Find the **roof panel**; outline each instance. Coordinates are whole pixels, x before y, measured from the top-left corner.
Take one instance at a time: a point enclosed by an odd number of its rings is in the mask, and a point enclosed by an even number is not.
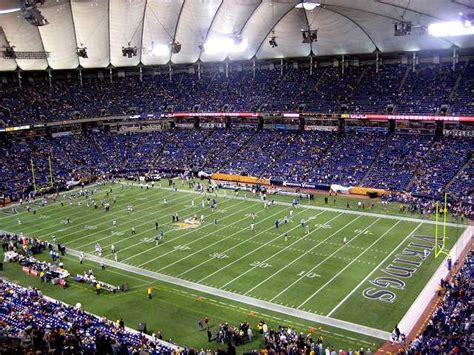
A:
[[[341,12],[337,12],[330,9],[321,8],[316,11],[308,12],[308,19],[312,29],[318,29],[318,42],[313,44],[313,50],[316,55],[334,55],[354,53],[368,53],[373,52],[376,48],[371,35],[367,33],[360,23],[346,16]]]
[[[56,6],[50,7],[45,7],[41,9],[42,13],[49,22],[49,25],[38,27],[43,43],[45,50],[51,53],[48,59],[49,66],[54,69],[61,69],[76,68],[79,64],[78,58],[76,52],[76,47],[75,34],[71,14],[71,7],[70,3],[61,3]]]
[[[244,1],[224,0],[224,1],[217,14],[207,35],[207,40],[231,36],[235,34],[240,34],[244,26],[257,8],[261,4],[262,0],[250,0]],[[227,57],[228,53],[224,52],[216,53],[209,53],[203,52],[200,57],[203,62],[222,61]]]
[[[99,1],[87,2],[75,0],[72,4],[73,17],[76,34],[77,45],[87,47],[88,58],[79,58],[80,65],[85,68],[106,67],[110,64],[109,54],[110,50],[109,43],[109,1]]]
[[[144,16],[144,12],[146,0],[111,0],[110,3],[110,52],[111,64],[118,67],[123,66],[132,66],[137,65],[140,61],[140,55],[130,58],[122,56],[122,47],[127,47],[129,42],[132,47],[136,46],[141,52],[141,45],[142,23]]]
[[[12,59],[6,59],[2,57],[4,56],[0,56],[0,71],[12,71],[16,69],[17,68],[17,64],[16,60]],[[3,47],[8,45],[7,39],[2,30],[0,28],[0,48],[4,49],[3,48]]]
[[[305,10],[301,9],[294,9],[287,14],[274,28],[274,36],[276,36],[277,47],[272,48],[268,41],[269,36],[265,38],[260,49],[257,54],[258,58],[293,57],[301,57],[309,55],[311,52],[311,45],[308,43],[302,43],[301,29],[308,30],[308,24],[305,15]]]
[[[182,6],[183,0],[177,0],[173,1],[148,1],[143,32],[143,45],[144,49],[142,57],[142,63],[146,65],[155,65],[168,63],[170,57],[169,48],[170,42],[172,42],[180,10]],[[152,50],[154,45],[155,51]]]
[[[182,47],[180,53],[171,55],[171,61],[174,63],[193,63],[199,58],[200,52],[198,46],[203,43],[204,39],[218,8],[221,4],[221,0],[206,0],[205,2],[188,0],[184,2],[184,4],[180,16],[175,37],[177,42],[181,43]]]
[[[0,15],[0,22],[10,43],[19,51],[42,51],[44,45],[51,54],[49,59],[51,67],[58,69],[77,67],[78,63],[87,68],[106,67],[110,63],[116,66],[135,66],[141,61],[146,65],[166,64],[170,59],[176,63],[193,63],[199,58],[206,62],[214,61],[250,59],[256,55],[261,58],[305,56],[309,54],[309,45],[302,45],[299,31],[307,26],[303,11],[293,9],[301,0],[88,0],[48,0],[39,7],[50,24],[41,28],[29,25],[19,12]],[[459,11],[467,11],[468,7],[459,1],[441,0],[420,0],[408,2],[404,0],[326,0],[314,10],[306,12],[312,29],[319,29],[319,41],[313,45],[313,52],[317,55],[368,53],[375,49],[374,42],[380,50],[384,52],[447,49],[455,45],[461,48],[474,48],[474,36],[456,37],[441,39],[426,35],[397,37],[393,36],[393,22],[403,20],[423,25],[442,20],[457,19]],[[206,40],[221,38],[227,39],[240,32],[248,47],[242,52],[201,53],[199,46]],[[19,67],[26,70],[47,68],[47,60],[18,60]],[[139,55],[131,58],[123,57],[121,50],[129,42],[139,50]],[[180,53],[171,55],[168,49],[173,36],[182,46]],[[77,58],[76,46],[81,43],[87,48],[89,59]],[[276,32],[278,48],[271,48],[268,44],[268,37],[273,28]],[[12,60],[0,60],[0,70],[12,70],[16,67]],[[149,51],[152,43],[164,52],[159,55],[152,55]]]
[[[10,45],[15,46],[15,51],[44,51],[43,47],[38,29],[38,28],[27,23],[19,13],[9,13],[11,14],[0,15],[0,24],[4,30],[5,34],[9,41]],[[48,65],[46,60],[42,59],[17,59],[18,66],[24,70],[41,70],[46,69]]]
[[[242,37],[248,41],[248,47],[246,52],[228,55],[231,60],[241,60],[250,59],[255,55],[261,44],[265,41],[273,27],[287,14],[294,9],[294,6],[300,1],[290,1],[292,0],[277,2],[278,1],[273,2],[268,0],[264,0],[260,6],[255,10],[242,32]]]

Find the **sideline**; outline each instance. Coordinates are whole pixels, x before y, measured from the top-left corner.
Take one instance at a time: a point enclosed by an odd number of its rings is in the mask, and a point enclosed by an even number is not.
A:
[[[205,293],[257,307],[318,323],[346,330],[352,332],[384,340],[389,340],[391,334],[388,332],[332,318],[303,311],[250,297],[204,285],[194,282],[178,278],[119,262],[108,260],[104,262],[110,266],[126,271],[151,278],[157,280]],[[85,253],[86,259],[100,264],[101,258],[95,255]],[[68,254],[78,257],[80,252],[73,249],[67,249]]]
[[[422,223],[435,225],[436,221],[421,219],[412,217],[408,217],[392,215],[387,215],[380,213],[364,212],[352,210],[337,208],[325,207],[302,204],[301,208],[343,213],[356,215],[361,216],[365,216],[384,219],[398,220],[411,222],[418,223]],[[241,200],[256,202],[261,202],[261,200],[257,198],[249,197],[244,197],[234,196],[230,194],[225,195],[221,193],[217,193],[217,195],[222,197],[234,199]],[[450,227],[461,228],[466,228],[469,226],[465,224],[458,224],[450,222],[445,224]],[[176,191],[184,193],[191,193],[193,194],[202,195],[202,193],[197,191],[180,189],[176,189]],[[292,206],[290,202],[275,201],[274,203],[277,205],[286,206]],[[172,188],[162,187],[154,187],[158,189],[172,190]],[[133,186],[137,187],[141,184],[132,183],[127,186]],[[124,182],[120,181],[119,184],[125,184]]]

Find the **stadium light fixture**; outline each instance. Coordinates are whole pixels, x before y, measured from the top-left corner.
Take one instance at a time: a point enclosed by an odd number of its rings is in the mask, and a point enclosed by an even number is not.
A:
[[[132,47],[130,42],[129,42],[127,47],[122,47],[122,55],[125,57],[131,58],[138,55],[138,50],[136,46]]]
[[[170,42],[170,48],[172,53],[175,54],[179,53],[181,50],[182,45],[179,42],[173,41],[174,42]]]
[[[303,39],[302,43],[308,43],[317,42],[318,40],[318,30],[303,30],[302,28],[301,32]]]
[[[270,46],[273,48],[277,47],[278,45],[276,41],[276,37],[274,36],[272,36],[269,41]]]
[[[472,22],[467,20],[465,21],[455,20],[457,21],[442,22],[430,24],[428,27],[428,33],[435,37],[448,37],[453,36],[474,35],[474,27]]]
[[[88,58],[87,47],[81,47],[77,47],[76,52],[78,56],[84,58]],[[80,45],[82,46],[82,44]]]
[[[43,2],[35,0],[21,0],[21,10],[26,21],[31,24],[38,27],[48,25],[49,23],[47,19],[43,16],[41,12],[37,7],[39,2],[41,5]]]

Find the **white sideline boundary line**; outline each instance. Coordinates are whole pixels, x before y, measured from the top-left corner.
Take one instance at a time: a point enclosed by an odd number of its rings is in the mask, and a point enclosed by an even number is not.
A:
[[[302,204],[300,208],[303,208],[333,212],[345,213],[349,214],[366,216],[371,217],[385,219],[399,220],[417,223],[436,224],[436,222],[431,220],[426,220],[412,217],[408,217],[393,215],[388,215],[380,213],[363,212],[347,209],[334,208],[317,206]],[[222,194],[218,193],[219,196],[235,199],[257,202],[261,202],[261,200],[256,198],[248,197],[247,198],[229,195],[225,196]],[[464,224],[446,223],[447,226],[458,228],[465,228],[469,225]],[[177,189],[178,192],[189,193],[201,195],[201,193],[196,191],[190,190]],[[287,202],[279,201],[275,201],[275,205],[291,206],[291,203]],[[158,187],[158,189],[173,190],[170,188],[162,187]],[[129,185],[130,186],[141,186],[136,184]]]
[[[123,263],[107,260],[106,264],[112,267],[161,281],[223,298],[268,310],[303,319],[313,322],[330,326],[356,333],[384,340],[390,340],[391,333],[381,330],[364,326],[349,322],[307,312],[261,300],[208,286],[199,284],[198,283],[162,274]],[[100,264],[101,259],[95,255],[89,254],[85,254],[87,259]],[[68,254],[78,257],[80,252],[73,249],[68,249]]]
[[[414,235],[414,234],[422,224],[423,223],[419,223],[417,227],[411,232],[393,249],[391,253],[386,256],[364,279],[349,293],[326,315],[329,317],[356,291],[359,287],[369,279],[374,272],[375,272],[400,248],[407,240],[408,239]]]
[[[447,257],[446,257],[432,276],[399,323],[399,328],[401,332],[408,335],[412,332],[415,325],[427,308],[435,293],[440,280],[445,279],[449,272],[445,261]],[[452,263],[458,261],[463,253],[469,246],[472,250],[474,234],[474,226],[469,226],[464,232],[452,248],[449,253],[452,259]]]

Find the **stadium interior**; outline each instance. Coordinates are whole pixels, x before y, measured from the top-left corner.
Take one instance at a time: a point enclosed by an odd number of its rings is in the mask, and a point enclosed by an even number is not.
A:
[[[0,7],[0,235],[3,261],[0,265],[0,354],[318,354],[472,354],[474,203],[474,1],[465,0],[1,0]]]

